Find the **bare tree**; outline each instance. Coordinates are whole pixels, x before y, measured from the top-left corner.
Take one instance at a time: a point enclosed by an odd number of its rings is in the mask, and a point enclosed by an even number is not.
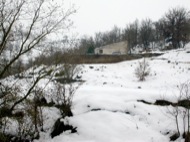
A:
[[[69,18],[74,12],[75,14],[75,9],[72,7],[68,9],[64,9],[62,5],[51,0],[0,0],[0,124],[4,118],[14,115],[15,110],[17,110],[19,106],[25,104],[30,95],[34,93],[36,87],[41,79],[45,78],[48,74],[49,71],[47,69],[43,68],[36,70],[28,80],[29,87],[24,91],[19,88],[23,87],[18,84],[15,76],[15,84],[9,83],[5,83],[5,77],[10,75],[10,71],[17,63],[22,72],[22,66],[19,65],[23,55],[30,53],[34,49],[39,48],[43,51],[42,47],[50,42],[47,41],[51,40],[57,33],[62,32],[70,27],[72,23]],[[20,71],[16,72],[19,73]],[[34,117],[37,118],[37,116]]]
[[[2,61],[6,59],[6,62],[1,62],[3,67],[1,67],[0,74],[0,78],[2,78],[12,65],[24,54],[31,51],[32,49],[40,46],[50,34],[52,34],[60,30],[66,29],[71,23],[67,22],[69,16],[76,11],[72,8],[66,11],[60,6],[50,0],[46,1],[42,0],[16,0],[18,1],[10,0],[1,0],[0,7],[0,56]],[[11,56],[6,56],[9,49],[13,50]]]
[[[116,43],[121,41],[121,32],[120,28],[119,28],[115,25],[111,31],[109,33],[109,42],[112,43]]]
[[[140,41],[144,47],[144,48],[146,51],[149,46],[152,39],[153,33],[153,22],[149,19],[145,19],[147,20],[144,20],[141,22],[141,26],[139,32],[140,36],[139,34],[140,37]]]
[[[162,47],[165,43],[164,32],[163,28],[164,29],[163,21],[162,19],[156,22],[154,22],[155,32],[154,38],[156,43],[160,46]]]
[[[103,33],[99,32],[97,33],[95,33],[94,41],[95,43],[95,47],[100,47],[104,45],[103,39],[102,36],[103,38]]]
[[[128,26],[124,29],[123,34],[122,40],[127,40],[128,44],[128,46],[130,54],[131,54],[131,50],[138,44],[138,22],[137,19],[134,23],[127,25]]]
[[[2,79],[13,64],[19,60],[21,56],[29,52],[33,49],[40,46],[45,40],[48,35],[53,34],[58,31],[69,27],[71,23],[67,23],[68,17],[76,11],[72,8],[66,11],[60,6],[50,1],[38,0],[20,0],[16,1],[12,0],[1,0],[0,7],[0,58],[1,64],[0,75],[0,79]],[[11,109],[13,109],[15,105],[19,103],[23,100],[26,99],[29,94],[39,81],[39,80],[45,76],[40,74],[39,72],[39,76],[35,79],[33,84],[26,95],[20,100],[13,105]],[[6,57],[8,49],[13,49],[11,56]]]
[[[84,54],[82,55],[87,54],[90,53],[88,54],[93,54],[94,52],[95,45],[94,40],[92,37],[84,36],[79,40],[78,51],[79,52],[75,54]]]

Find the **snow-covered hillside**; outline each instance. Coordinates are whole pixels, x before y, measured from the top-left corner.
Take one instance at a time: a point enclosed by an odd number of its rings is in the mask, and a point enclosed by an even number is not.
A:
[[[40,142],[44,141],[48,142],[168,142],[171,135],[176,132],[176,127],[175,120],[169,112],[174,107],[170,106],[159,106],[146,104],[138,101],[139,100],[144,100],[153,103],[157,100],[162,99],[168,100],[173,102],[177,101],[177,97],[179,94],[178,86],[186,81],[190,80],[190,44],[185,49],[173,50],[165,52],[162,56],[150,58],[146,59],[149,61],[151,69],[151,73],[144,82],[139,82],[134,74],[134,70],[140,60],[129,61],[113,64],[97,64],[85,65],[81,74],[83,80],[86,80],[77,91],[74,97],[73,108],[74,117],[67,117],[64,121],[72,125],[77,128],[77,133],[72,134],[68,131],[63,133],[58,136],[51,139],[48,133],[41,133],[41,137],[40,140],[35,140]],[[181,137],[176,141],[184,141]],[[180,122],[180,129],[182,129],[182,125]],[[54,115],[55,112],[51,111]]]

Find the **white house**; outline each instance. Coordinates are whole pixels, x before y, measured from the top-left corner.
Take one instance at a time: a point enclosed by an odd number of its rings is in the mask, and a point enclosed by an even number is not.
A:
[[[95,49],[95,54],[102,55],[120,55],[127,54],[128,50],[128,45],[127,41],[123,41],[121,42],[115,43],[100,47]]]

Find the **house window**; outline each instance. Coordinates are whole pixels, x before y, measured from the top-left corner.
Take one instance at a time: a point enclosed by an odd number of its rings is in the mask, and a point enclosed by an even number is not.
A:
[[[99,54],[102,54],[103,52],[103,50],[101,48],[99,51]]]

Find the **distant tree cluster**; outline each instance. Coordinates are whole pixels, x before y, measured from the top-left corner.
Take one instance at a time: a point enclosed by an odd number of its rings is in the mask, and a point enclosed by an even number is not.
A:
[[[190,12],[186,9],[182,7],[177,7],[179,8],[174,8],[169,10],[161,19],[155,22],[148,18],[140,22],[136,20],[132,23],[125,25],[127,26],[123,29],[122,29],[116,26],[114,26],[112,30],[107,32],[101,32],[95,33],[94,37],[91,37],[85,36],[79,40],[79,42],[77,46],[80,50],[81,55],[82,54],[90,54],[94,53],[94,48],[98,47],[127,40],[128,42],[129,53],[131,53],[131,49],[132,49],[138,46],[143,47],[145,51],[149,48],[154,48],[159,46],[162,47],[167,43],[170,47],[171,48],[181,48],[185,46],[190,40]],[[156,44],[157,46],[154,45]]]

